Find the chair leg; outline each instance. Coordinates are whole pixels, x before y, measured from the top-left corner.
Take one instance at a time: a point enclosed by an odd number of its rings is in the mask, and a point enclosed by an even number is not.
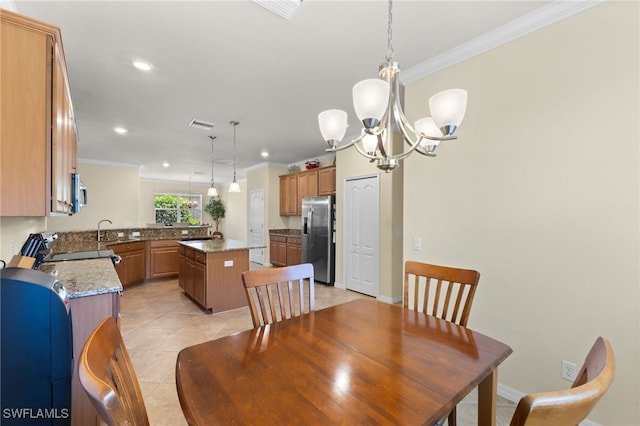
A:
[[[448,416],[448,426],[456,426],[457,424],[456,407],[454,407]]]

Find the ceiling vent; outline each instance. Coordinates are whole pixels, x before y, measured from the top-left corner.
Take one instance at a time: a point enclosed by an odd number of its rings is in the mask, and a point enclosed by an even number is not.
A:
[[[208,122],[201,120],[193,119],[189,124],[190,127],[199,128],[205,130],[211,130],[216,125],[213,123]]]
[[[253,2],[278,15],[286,19],[290,19],[299,7],[301,6],[302,0],[253,0]]]

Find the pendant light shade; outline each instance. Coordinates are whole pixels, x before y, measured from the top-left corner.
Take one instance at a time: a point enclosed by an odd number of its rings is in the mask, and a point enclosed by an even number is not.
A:
[[[217,197],[218,195],[217,189],[213,186],[212,186],[208,189],[207,194],[207,196],[213,197]]]
[[[329,142],[334,141],[337,143],[342,140],[346,132],[347,125],[347,113],[341,110],[333,109],[321,112],[318,116],[318,121],[321,133],[325,141]]]
[[[240,123],[236,121],[230,121],[230,125],[232,125],[234,129],[234,176],[233,181],[230,185],[229,188],[229,192],[232,193],[237,193],[241,192],[240,187],[237,181],[236,174],[236,128]]]
[[[432,96],[429,101],[431,113],[436,126],[441,129],[444,136],[450,136],[461,123],[465,114],[467,102],[467,92],[462,89],[450,89],[438,93]]]
[[[383,80],[378,78],[376,79],[369,79],[363,80],[354,85],[353,90],[353,98],[354,108],[358,117],[367,129],[373,128],[379,123],[387,109],[389,98],[389,84]]]

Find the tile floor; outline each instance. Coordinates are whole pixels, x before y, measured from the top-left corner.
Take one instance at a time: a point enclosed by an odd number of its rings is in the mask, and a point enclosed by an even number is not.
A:
[[[177,354],[182,348],[252,328],[252,323],[248,307],[215,314],[206,314],[181,292],[176,279],[153,281],[130,287],[125,290],[121,299],[121,330],[141,386],[151,426],[173,426],[186,425],[179,403],[176,390],[174,373]],[[353,292],[316,284],[316,310],[322,308],[366,296]],[[458,407],[458,425],[463,426],[476,425],[476,412],[475,393],[471,393]],[[508,425],[514,409],[513,403],[500,398],[498,408],[498,425]],[[253,263],[251,267],[260,267]]]

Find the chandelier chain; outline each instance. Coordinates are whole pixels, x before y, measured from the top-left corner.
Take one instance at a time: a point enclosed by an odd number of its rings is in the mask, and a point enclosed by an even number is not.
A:
[[[386,60],[387,62],[391,62],[393,58],[392,32],[392,0],[389,0],[388,13],[388,36],[387,45]]]

